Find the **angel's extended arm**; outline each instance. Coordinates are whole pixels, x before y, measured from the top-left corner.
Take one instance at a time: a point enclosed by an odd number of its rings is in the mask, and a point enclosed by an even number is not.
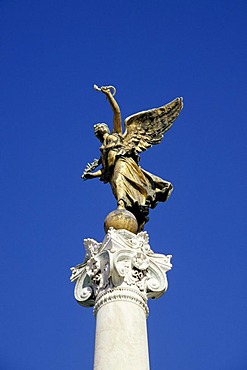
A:
[[[119,106],[114,97],[111,93],[110,89],[109,91],[110,92],[106,95],[108,100],[109,101],[114,114],[113,125],[114,127],[113,132],[116,132],[121,135],[122,133],[121,116],[121,114]]]
[[[112,87],[115,91],[115,88],[111,86],[103,86],[100,88],[98,88],[95,84],[95,88],[105,94],[110,104],[114,114],[113,123],[113,132],[115,132],[121,135],[122,135],[121,113],[119,106],[114,97],[114,92],[112,95],[111,89]]]
[[[91,163],[88,163],[81,177],[83,180],[92,179],[90,178],[100,177],[102,174],[102,169],[99,170],[95,172],[91,172],[99,166],[101,162],[101,158],[99,159],[93,159],[95,160]]]
[[[89,172],[83,175],[82,178],[85,180],[94,178],[101,177],[102,175],[102,171],[101,169],[95,172]]]

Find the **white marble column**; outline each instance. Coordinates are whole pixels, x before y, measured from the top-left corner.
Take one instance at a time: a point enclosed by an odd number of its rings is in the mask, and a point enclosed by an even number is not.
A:
[[[113,301],[101,306],[96,315],[96,330],[95,343],[94,366],[94,370],[149,370],[149,365],[148,346],[146,324],[146,315],[142,307],[133,302],[124,301],[125,292],[120,292],[123,298],[119,301]],[[113,295],[119,292],[112,292]]]
[[[136,235],[126,230],[116,230],[110,227],[102,244],[92,239],[85,239],[86,257],[83,263],[72,268],[71,281],[76,281],[75,292],[75,297],[79,304],[86,306],[94,306],[94,312],[96,319],[95,351],[94,360],[94,370],[149,370],[149,360],[146,321],[148,314],[147,298],[158,298],[166,291],[168,286],[166,272],[170,270],[172,266],[170,262],[171,256],[154,253],[150,248],[148,234],[144,231]]]

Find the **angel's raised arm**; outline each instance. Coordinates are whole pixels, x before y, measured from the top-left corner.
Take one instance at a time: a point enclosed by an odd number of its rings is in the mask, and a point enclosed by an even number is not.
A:
[[[96,85],[94,85],[94,88],[99,91],[103,92],[106,96],[110,104],[114,114],[113,123],[113,132],[115,132],[121,135],[122,133],[121,114],[121,112],[119,106],[114,97],[116,90],[113,86],[103,86],[100,88]],[[113,90],[113,93],[110,91]]]

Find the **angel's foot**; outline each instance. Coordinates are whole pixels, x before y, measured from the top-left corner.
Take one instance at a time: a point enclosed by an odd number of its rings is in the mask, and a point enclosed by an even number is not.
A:
[[[125,209],[125,203],[121,198],[118,202],[118,207],[116,208],[121,209]]]

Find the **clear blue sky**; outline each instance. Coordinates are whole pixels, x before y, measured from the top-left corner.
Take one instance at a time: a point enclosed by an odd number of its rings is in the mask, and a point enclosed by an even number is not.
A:
[[[92,126],[99,121],[111,124],[112,113],[104,97],[93,90],[93,84],[117,86],[117,97],[124,117],[139,111],[159,106],[178,96],[184,96],[184,110],[162,143],[143,154],[141,164],[145,169],[173,182],[175,190],[169,201],[152,211],[146,229],[149,233],[152,249],[159,253],[172,254],[174,267],[169,274],[169,290],[160,300],[150,302],[150,316],[148,320],[151,370],[247,370],[247,319],[246,176],[246,144],[247,140],[246,117],[246,68],[247,45],[246,34],[247,2],[238,0],[173,1],[161,0],[126,1],[2,0],[0,4],[0,59],[1,217],[1,239],[0,370],[51,370],[92,369],[95,322],[92,310],[80,307],[73,298],[73,284],[69,282],[70,267],[82,261],[84,256],[82,239],[89,237],[103,241],[103,219],[116,206],[109,186],[95,180],[82,183],[80,176],[86,163],[99,155],[99,142],[94,138]]]

